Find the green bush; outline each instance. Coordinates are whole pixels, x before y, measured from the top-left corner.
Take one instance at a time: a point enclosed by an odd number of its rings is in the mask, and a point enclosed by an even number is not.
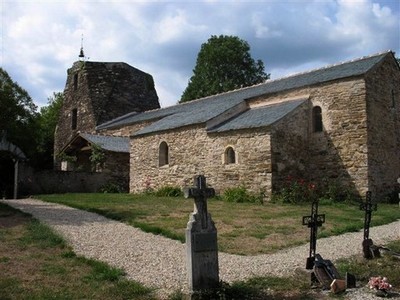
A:
[[[240,187],[235,187],[226,189],[223,194],[222,199],[222,200],[227,202],[244,203],[263,203],[263,197],[264,195],[261,191],[258,195],[250,192],[243,186],[238,186]]]
[[[160,197],[179,197],[183,196],[183,192],[182,192],[181,188],[172,186],[165,186],[160,188],[154,192],[155,196]]]
[[[112,182],[108,182],[99,189],[99,192],[104,193],[122,193],[123,191],[123,189],[117,184]]]
[[[279,192],[274,194],[272,198],[272,202],[289,203],[295,204],[298,203],[312,202],[316,196],[315,192],[316,188],[315,184],[311,183],[302,178],[296,178],[292,176],[288,176],[285,181],[283,188]]]

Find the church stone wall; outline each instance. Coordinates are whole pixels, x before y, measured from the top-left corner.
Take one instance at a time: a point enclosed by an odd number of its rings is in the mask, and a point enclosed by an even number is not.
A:
[[[323,132],[310,132],[309,155],[310,162],[309,166],[310,180],[317,182],[320,186],[325,187],[329,185],[338,185],[342,187],[352,194],[364,194],[368,187],[368,182],[367,175],[368,169],[367,126],[366,121],[365,82],[362,78],[347,80],[333,83],[313,88],[311,92],[311,100],[313,104],[320,106],[322,110]]]
[[[157,189],[163,186],[170,185],[182,187],[192,185],[194,175],[205,174],[208,184],[214,187],[219,193],[227,188],[242,185],[254,191],[262,191],[270,195],[271,189],[271,147],[269,134],[260,130],[248,130],[229,133],[207,135],[204,127],[198,126],[192,126],[154,135],[136,137],[131,140],[131,165],[130,192],[141,192],[149,188]],[[159,144],[164,141],[169,145],[169,164],[159,167]],[[236,155],[236,164],[227,164],[224,157],[227,147],[232,147]]]
[[[394,192],[398,187],[397,179],[400,175],[400,122],[399,118],[400,114],[400,77],[398,67],[390,61],[393,57],[386,57],[384,63],[367,74],[366,82],[367,86],[368,134],[368,176],[369,182],[368,189],[372,191],[373,198],[376,195],[381,200],[388,196],[399,197]]]
[[[309,175],[307,170],[309,163],[309,120],[310,102],[308,100],[293,112],[274,125],[271,134],[272,138],[272,154],[273,170],[272,183],[274,191],[280,190],[287,182],[287,178],[291,177],[300,179],[300,178],[308,180]]]

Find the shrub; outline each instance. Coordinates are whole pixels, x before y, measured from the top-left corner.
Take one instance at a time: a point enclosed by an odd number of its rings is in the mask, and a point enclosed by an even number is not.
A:
[[[240,187],[235,187],[226,189],[223,194],[222,199],[222,200],[227,202],[244,203],[263,203],[263,197],[264,195],[261,191],[258,195],[250,192],[243,186],[238,186]]]
[[[122,193],[123,191],[123,189],[117,184],[112,182],[108,182],[99,189],[99,192],[104,193]]]
[[[181,188],[172,186],[165,186],[158,189],[158,190],[154,192],[155,196],[160,197],[179,197],[183,196],[183,192],[182,192]]]
[[[284,183],[284,187],[277,193],[273,195],[272,200],[274,202],[290,203],[294,204],[295,203],[299,203],[312,202],[316,196],[316,185],[310,182],[309,182],[302,178],[296,178],[292,176],[288,176]]]

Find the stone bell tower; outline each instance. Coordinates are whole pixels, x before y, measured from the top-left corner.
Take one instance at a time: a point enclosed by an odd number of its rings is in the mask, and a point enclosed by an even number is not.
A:
[[[64,101],[60,112],[60,116],[55,133],[55,140],[54,151],[55,157],[71,139],[78,132],[94,133],[96,126],[131,112],[140,112],[160,108],[157,93],[155,89],[153,78],[151,75],[122,62],[93,62],[82,60],[74,63],[72,67],[67,71],[67,79],[64,91]],[[84,57],[83,50],[81,47],[80,58]]]

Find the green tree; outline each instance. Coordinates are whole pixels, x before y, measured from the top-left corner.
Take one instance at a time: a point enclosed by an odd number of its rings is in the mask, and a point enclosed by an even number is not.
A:
[[[269,74],[264,73],[264,63],[260,60],[255,61],[250,54],[250,47],[248,43],[235,36],[227,36],[222,35],[218,36],[212,36],[206,43],[202,44],[192,76],[187,87],[183,93],[180,103],[227,91],[260,83],[269,78]]]
[[[37,119],[38,126],[37,155],[36,159],[41,168],[50,169],[53,167],[53,159],[54,137],[55,131],[60,113],[61,108],[63,101],[63,92],[54,92],[52,96],[48,98],[48,106],[45,106],[40,109],[40,113]]]
[[[19,147],[26,155],[29,159],[33,156],[36,150],[36,136],[37,128],[36,124],[37,112],[36,113],[37,108],[26,90],[25,90],[12,80],[8,73],[2,68],[0,68],[0,131],[6,131],[8,140]]]

